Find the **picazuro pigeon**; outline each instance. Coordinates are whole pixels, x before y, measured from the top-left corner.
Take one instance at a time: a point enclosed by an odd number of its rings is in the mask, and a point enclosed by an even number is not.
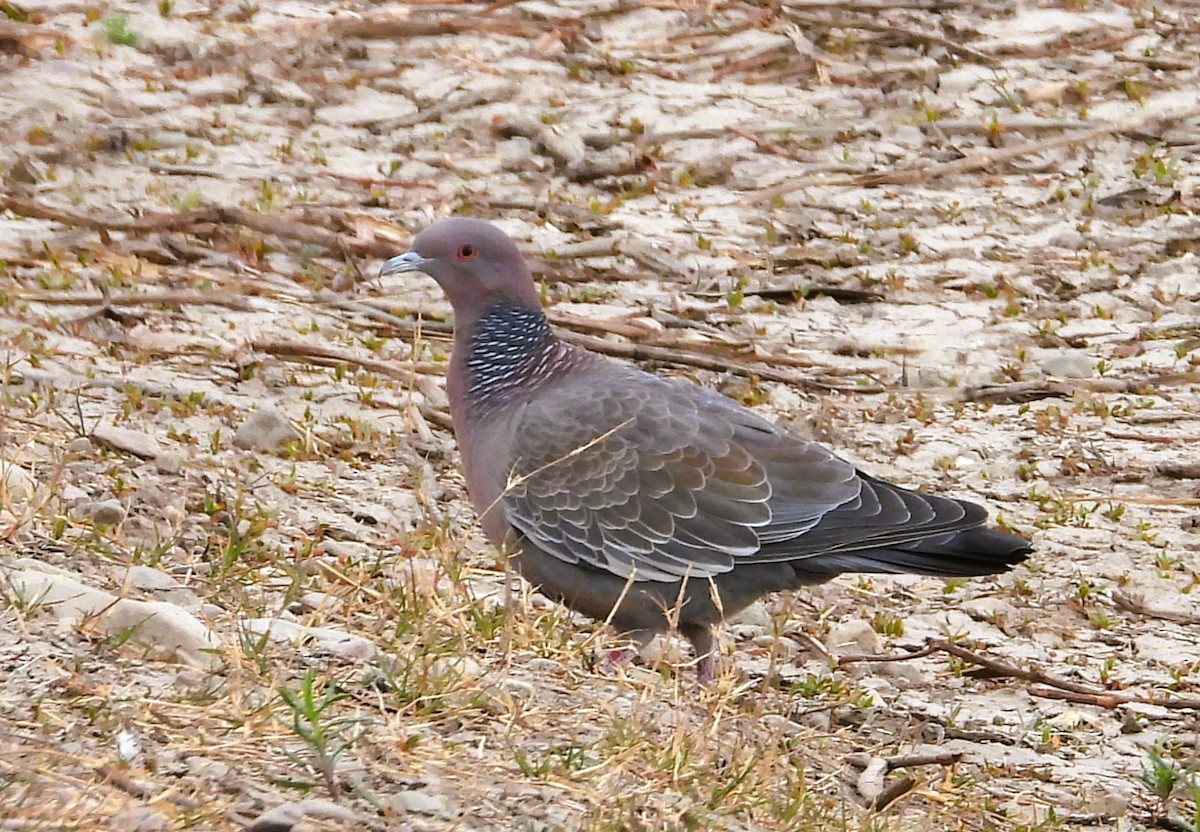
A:
[[[382,276],[418,270],[434,278],[448,296],[455,314],[454,346],[448,374],[448,397],[470,495],[489,541],[510,554],[524,579],[571,609],[611,624],[638,646],[674,626],[694,646],[701,681],[713,680],[714,626],[767,593],[826,581],[844,572],[979,576],[1003,572],[1024,560],[1031,549],[1026,539],[985,527],[987,509],[969,502],[925,494],[878,481],[814,441],[804,440],[729,399],[690,383],[657,377],[561,341],[549,326],[530,272],[513,242],[497,227],[473,218],[440,220],[417,235],[409,251],[384,263]]]

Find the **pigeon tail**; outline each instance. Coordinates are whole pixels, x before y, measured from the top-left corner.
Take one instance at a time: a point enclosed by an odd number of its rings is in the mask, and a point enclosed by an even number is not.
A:
[[[964,531],[928,538],[886,548],[827,554],[796,561],[791,564],[799,575],[828,577],[847,572],[882,574],[913,574],[943,577],[981,577],[1006,571],[1024,561],[1032,551],[1028,541],[1015,535],[989,528],[973,528]]]

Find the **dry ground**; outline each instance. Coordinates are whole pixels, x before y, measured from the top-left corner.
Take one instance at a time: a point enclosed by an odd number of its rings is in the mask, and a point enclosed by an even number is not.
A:
[[[598,0],[480,3],[29,1],[0,7],[0,427],[0,829],[307,828],[449,830],[1195,829],[1200,639],[1197,568],[1200,317],[1196,211],[1200,136],[1200,25],[1194,5],[1146,2],[693,2]],[[455,211],[500,220],[535,260],[553,320],[572,337],[655,370],[714,386],[829,443],[882,477],[987,501],[1004,524],[1034,536],[1037,555],[1013,574],[976,582],[848,577],[752,611],[726,633],[721,684],[699,690],[678,645],[665,641],[618,678],[599,674],[594,657],[603,632],[520,588],[506,607],[503,567],[481,541],[464,496],[440,387],[449,311],[430,280],[371,281],[378,264],[432,219]],[[942,646],[910,661],[838,663],[837,655],[914,650]],[[880,760],[916,755],[927,764],[896,767]]]

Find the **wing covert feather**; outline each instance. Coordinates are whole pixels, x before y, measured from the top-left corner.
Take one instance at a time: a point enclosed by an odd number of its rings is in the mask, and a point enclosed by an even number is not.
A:
[[[513,444],[514,464],[502,502],[509,523],[542,550],[569,563],[582,562],[634,580],[676,581],[685,577],[706,579],[729,571],[740,563],[795,560],[824,554],[899,545],[980,525],[987,515],[981,507],[898,488],[868,477],[821,445],[798,438],[727,399],[691,385],[668,381],[617,365],[606,366],[599,372],[545,386],[526,407]]]

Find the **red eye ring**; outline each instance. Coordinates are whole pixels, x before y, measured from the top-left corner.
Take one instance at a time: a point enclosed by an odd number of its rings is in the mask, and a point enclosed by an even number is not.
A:
[[[464,244],[457,250],[457,258],[461,260],[471,260],[477,257],[478,251],[474,245],[468,244]]]

